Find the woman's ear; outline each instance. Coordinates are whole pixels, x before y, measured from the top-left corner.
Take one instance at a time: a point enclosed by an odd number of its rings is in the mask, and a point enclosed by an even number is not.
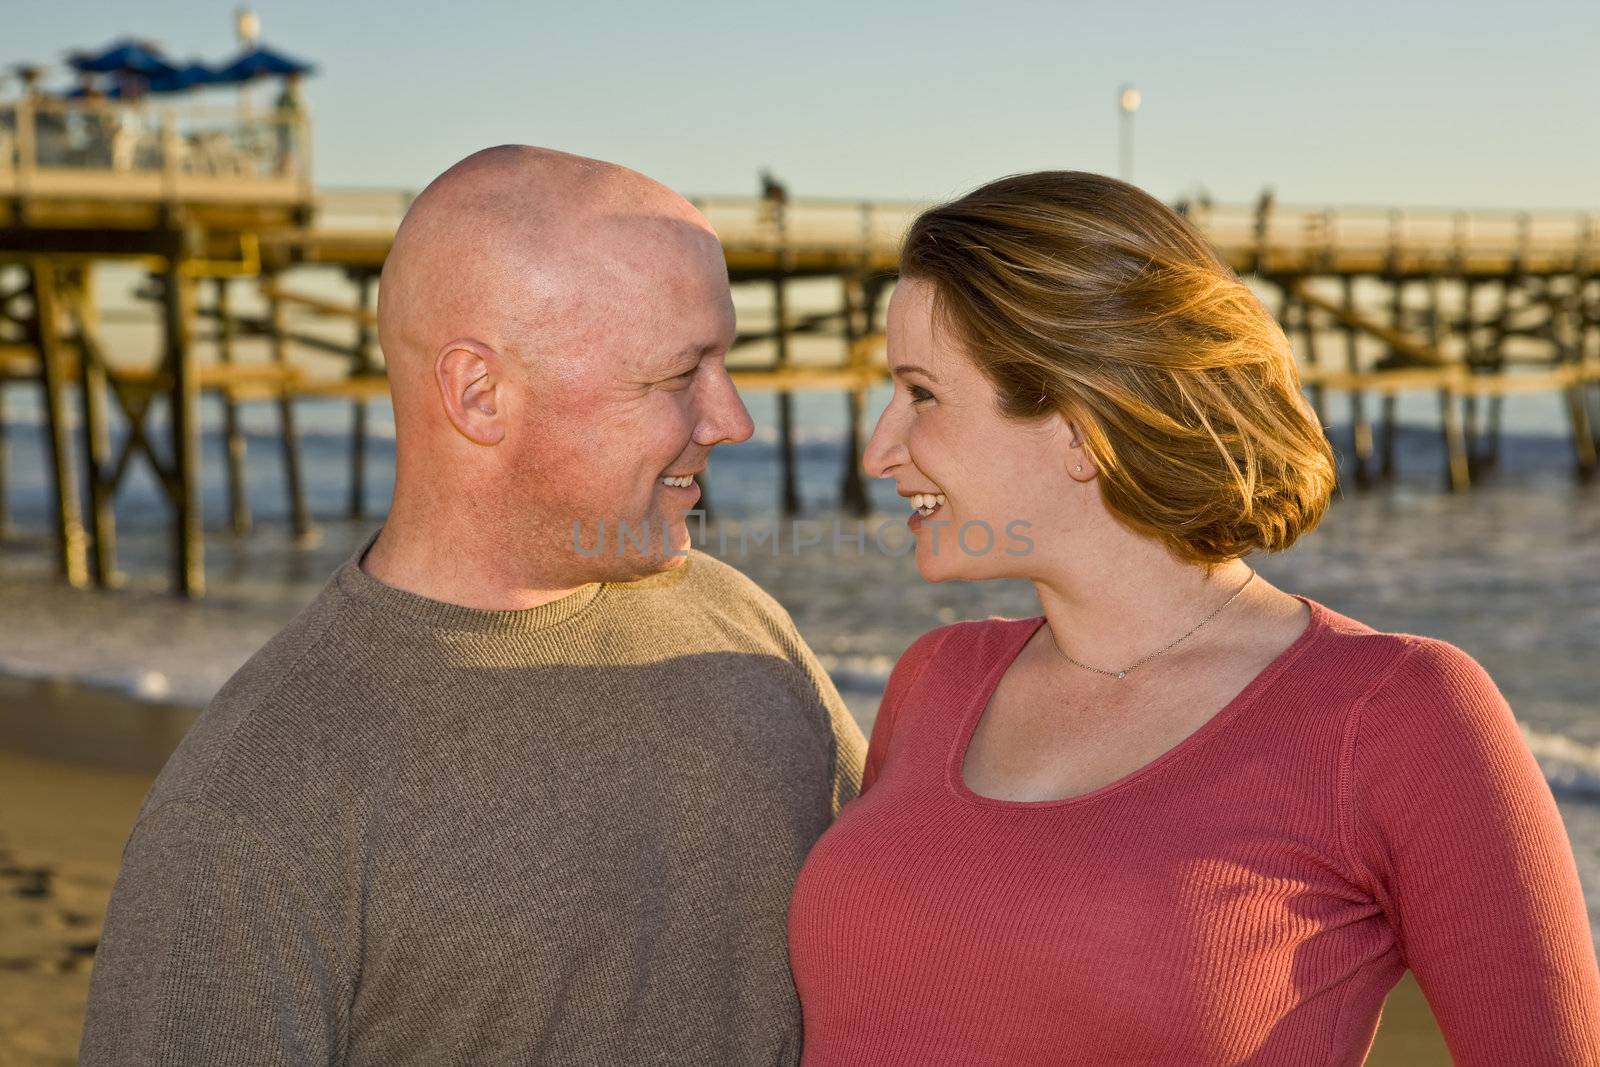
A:
[[[445,413],[456,430],[473,442],[485,446],[498,444],[506,434],[505,411],[507,389],[501,357],[487,346],[468,338],[450,342],[441,349],[435,361],[435,375]]]
[[[1086,441],[1076,422],[1068,420],[1066,424],[1066,465],[1069,476],[1080,483],[1089,481],[1097,476],[1098,470]]]

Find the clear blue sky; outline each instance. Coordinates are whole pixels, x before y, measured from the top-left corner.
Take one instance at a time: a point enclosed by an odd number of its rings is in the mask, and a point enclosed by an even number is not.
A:
[[[1167,200],[1200,182],[1219,200],[1249,200],[1270,183],[1282,202],[1600,208],[1600,7],[1595,0],[1523,3],[1006,3],[812,2],[574,3],[261,0],[262,40],[321,65],[306,94],[316,122],[317,178],[324,184],[414,187],[476,147],[510,141],[543,144],[626,163],[689,193],[754,193],[758,169],[769,165],[796,194],[940,198],[1008,172],[1055,167],[1117,172],[1117,86],[1133,81],[1144,95],[1136,121],[1135,181]],[[231,3],[36,1],[13,5],[0,46],[0,62],[59,61],[68,48],[98,46],[127,33],[152,38],[180,57],[218,58],[234,50]]]

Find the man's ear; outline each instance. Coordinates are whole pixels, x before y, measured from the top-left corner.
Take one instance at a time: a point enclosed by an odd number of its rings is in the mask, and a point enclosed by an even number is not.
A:
[[[467,439],[481,445],[497,445],[505,436],[505,406],[508,384],[505,379],[503,361],[496,351],[479,342],[467,338],[448,343],[441,349],[435,360],[435,375],[444,409],[452,425]]]

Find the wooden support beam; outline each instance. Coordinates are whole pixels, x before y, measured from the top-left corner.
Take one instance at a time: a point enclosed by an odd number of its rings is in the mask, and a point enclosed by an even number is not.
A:
[[[11,537],[10,507],[8,487],[9,471],[9,442],[6,409],[5,387],[11,381],[5,373],[0,373],[0,543]]]
[[[1318,346],[1317,325],[1313,308],[1303,300],[1296,300],[1295,305],[1299,311],[1299,321],[1305,367],[1314,373],[1321,365]],[[1326,407],[1326,390],[1319,384],[1311,384],[1307,389],[1314,412],[1320,425],[1326,426],[1328,422]]]
[[[1392,482],[1396,474],[1397,418],[1397,401],[1394,393],[1386,393],[1381,395],[1380,406],[1379,466],[1378,477],[1385,482]],[[1404,279],[1392,270],[1386,279],[1391,288],[1389,332],[1399,334],[1404,320]],[[1403,366],[1407,357],[1392,344],[1388,344],[1388,352],[1384,361],[1385,365]]]
[[[92,535],[92,573],[95,584],[103,588],[113,588],[122,584],[122,576],[116,567],[116,541],[114,508],[115,486],[105,479],[110,456],[109,434],[106,415],[107,383],[103,348],[98,337],[92,286],[91,264],[78,269],[65,303],[74,324],[79,351],[79,380],[83,419],[83,445],[88,486]]]
[[[1349,394],[1353,440],[1352,444],[1355,480],[1358,487],[1367,487],[1371,480],[1372,431],[1365,410],[1365,399],[1360,389],[1350,389]],[[1346,344],[1346,365],[1350,374],[1355,375],[1361,373],[1360,358],[1359,330],[1354,319],[1355,308],[1354,277],[1347,276],[1341,279],[1344,303],[1339,314],[1333,314],[1334,320],[1342,326]],[[1320,306],[1310,299],[1309,290],[1302,280],[1297,286],[1308,306]]]
[[[788,518],[800,514],[800,505],[793,439],[793,414],[792,397],[787,388],[780,388],[777,400],[777,411],[780,465],[780,508],[784,517]],[[790,355],[785,278],[780,274],[772,278],[772,291],[776,336],[776,363],[780,369],[788,369]]]
[[[6,351],[7,346],[0,343],[0,543],[9,538],[11,531],[8,484],[9,472],[9,442],[6,409],[5,388],[10,379],[7,370],[8,357]],[[26,323],[19,323],[10,306],[18,297],[28,291],[29,283],[25,277],[20,284],[0,295],[0,318],[9,333],[20,325],[22,337],[27,337]],[[4,272],[4,265],[0,265],[0,272]]]
[[[221,396],[224,426],[223,436],[226,453],[226,478],[231,530],[241,537],[251,530],[252,520],[246,483],[247,461],[247,441],[240,421],[236,395],[224,389]],[[213,280],[214,312],[218,325],[216,344],[219,362],[225,367],[233,366],[234,319],[230,306],[230,278],[219,277]]]
[[[292,392],[284,388],[278,399],[280,442],[288,507],[294,536],[298,542],[307,543],[313,535],[305,500]],[[286,333],[284,329],[285,303],[275,284],[268,291],[268,332],[273,362],[282,368],[289,368]],[[268,282],[274,281],[269,275]]]
[[[14,225],[0,225],[0,260],[30,261],[39,256],[48,256],[58,261],[64,257],[112,258],[176,255],[182,252],[182,235],[169,229]]]
[[[166,339],[166,361],[171,380],[170,409],[171,456],[175,467],[174,526],[174,561],[176,589],[181,595],[195,599],[205,594],[204,544],[201,505],[201,479],[198,400],[199,384],[191,339],[195,281],[185,273],[182,258],[170,256],[163,272],[163,316]]]
[[[847,422],[844,463],[841,479],[840,498],[842,510],[858,516],[864,516],[869,509],[867,492],[862,475],[862,461],[865,444],[865,414],[868,388],[863,384],[850,389],[845,393]],[[855,344],[863,327],[861,306],[865,299],[864,288],[858,275],[848,275],[842,278],[842,317],[845,333],[845,362],[854,369],[859,366],[864,351]]]
[[[1585,385],[1579,382],[1564,390],[1563,397],[1567,409],[1577,475],[1580,482],[1587,483],[1593,479],[1597,470],[1597,458],[1596,437],[1590,419],[1585,394]]]
[[[1510,329],[1513,312],[1512,301],[1513,293],[1520,287],[1521,275],[1514,269],[1510,274],[1501,278],[1499,307],[1496,319],[1494,339],[1490,348],[1491,362],[1495,367],[1504,367],[1507,355],[1505,345]],[[1498,394],[1489,398],[1488,404],[1484,466],[1491,469],[1499,464],[1502,432],[1503,400]]]
[[[364,396],[352,399],[352,418],[349,516],[358,519],[365,515],[365,476],[367,449],[367,404]],[[368,271],[357,271],[354,276],[357,289],[357,307],[360,313],[355,316],[356,330],[353,346],[355,357],[354,373],[371,376],[378,368],[371,351],[376,316],[369,312],[373,275]]]
[[[1467,454],[1456,407],[1454,394],[1449,389],[1440,389],[1439,394],[1442,435],[1445,444],[1446,466],[1446,485],[1452,491],[1462,491],[1470,486],[1471,480]]]
[[[746,331],[737,334],[730,351],[755,344],[777,340],[780,333],[786,333],[791,336],[802,334],[812,334],[819,333],[841,321],[841,313],[836,311],[822,311],[808,314],[790,322],[786,330],[779,329]]]
[[[85,536],[68,418],[66,393],[69,377],[59,333],[59,295],[57,267],[48,257],[38,256],[31,263],[31,280],[34,309],[34,344],[41,355],[46,407],[46,433],[53,478],[55,511],[54,522],[58,572],[71,585],[82,589],[89,581]]]
[[[359,303],[353,305],[286,289],[270,274],[259,283],[258,288],[262,297],[270,302],[275,301],[281,305],[301,307],[325,316],[344,318],[356,321],[370,330],[375,330],[377,326],[376,314],[368,304]],[[370,282],[371,274],[364,271],[358,275]]]
[[[1438,365],[1446,362],[1445,357],[1437,350],[1399,330],[1378,322],[1358,309],[1348,291],[1355,278],[1347,276],[1343,279],[1346,287],[1346,299],[1342,302],[1329,299],[1311,290],[1302,277],[1293,283],[1304,300],[1312,306],[1319,308],[1343,325],[1381,341],[1406,361],[1421,365]]]

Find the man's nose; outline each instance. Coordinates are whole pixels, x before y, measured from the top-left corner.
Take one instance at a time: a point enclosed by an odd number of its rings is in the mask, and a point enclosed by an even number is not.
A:
[[[736,444],[748,440],[753,434],[753,422],[726,367],[721,367],[715,376],[711,390],[705,401],[697,437],[699,443],[706,445],[729,443]]]

